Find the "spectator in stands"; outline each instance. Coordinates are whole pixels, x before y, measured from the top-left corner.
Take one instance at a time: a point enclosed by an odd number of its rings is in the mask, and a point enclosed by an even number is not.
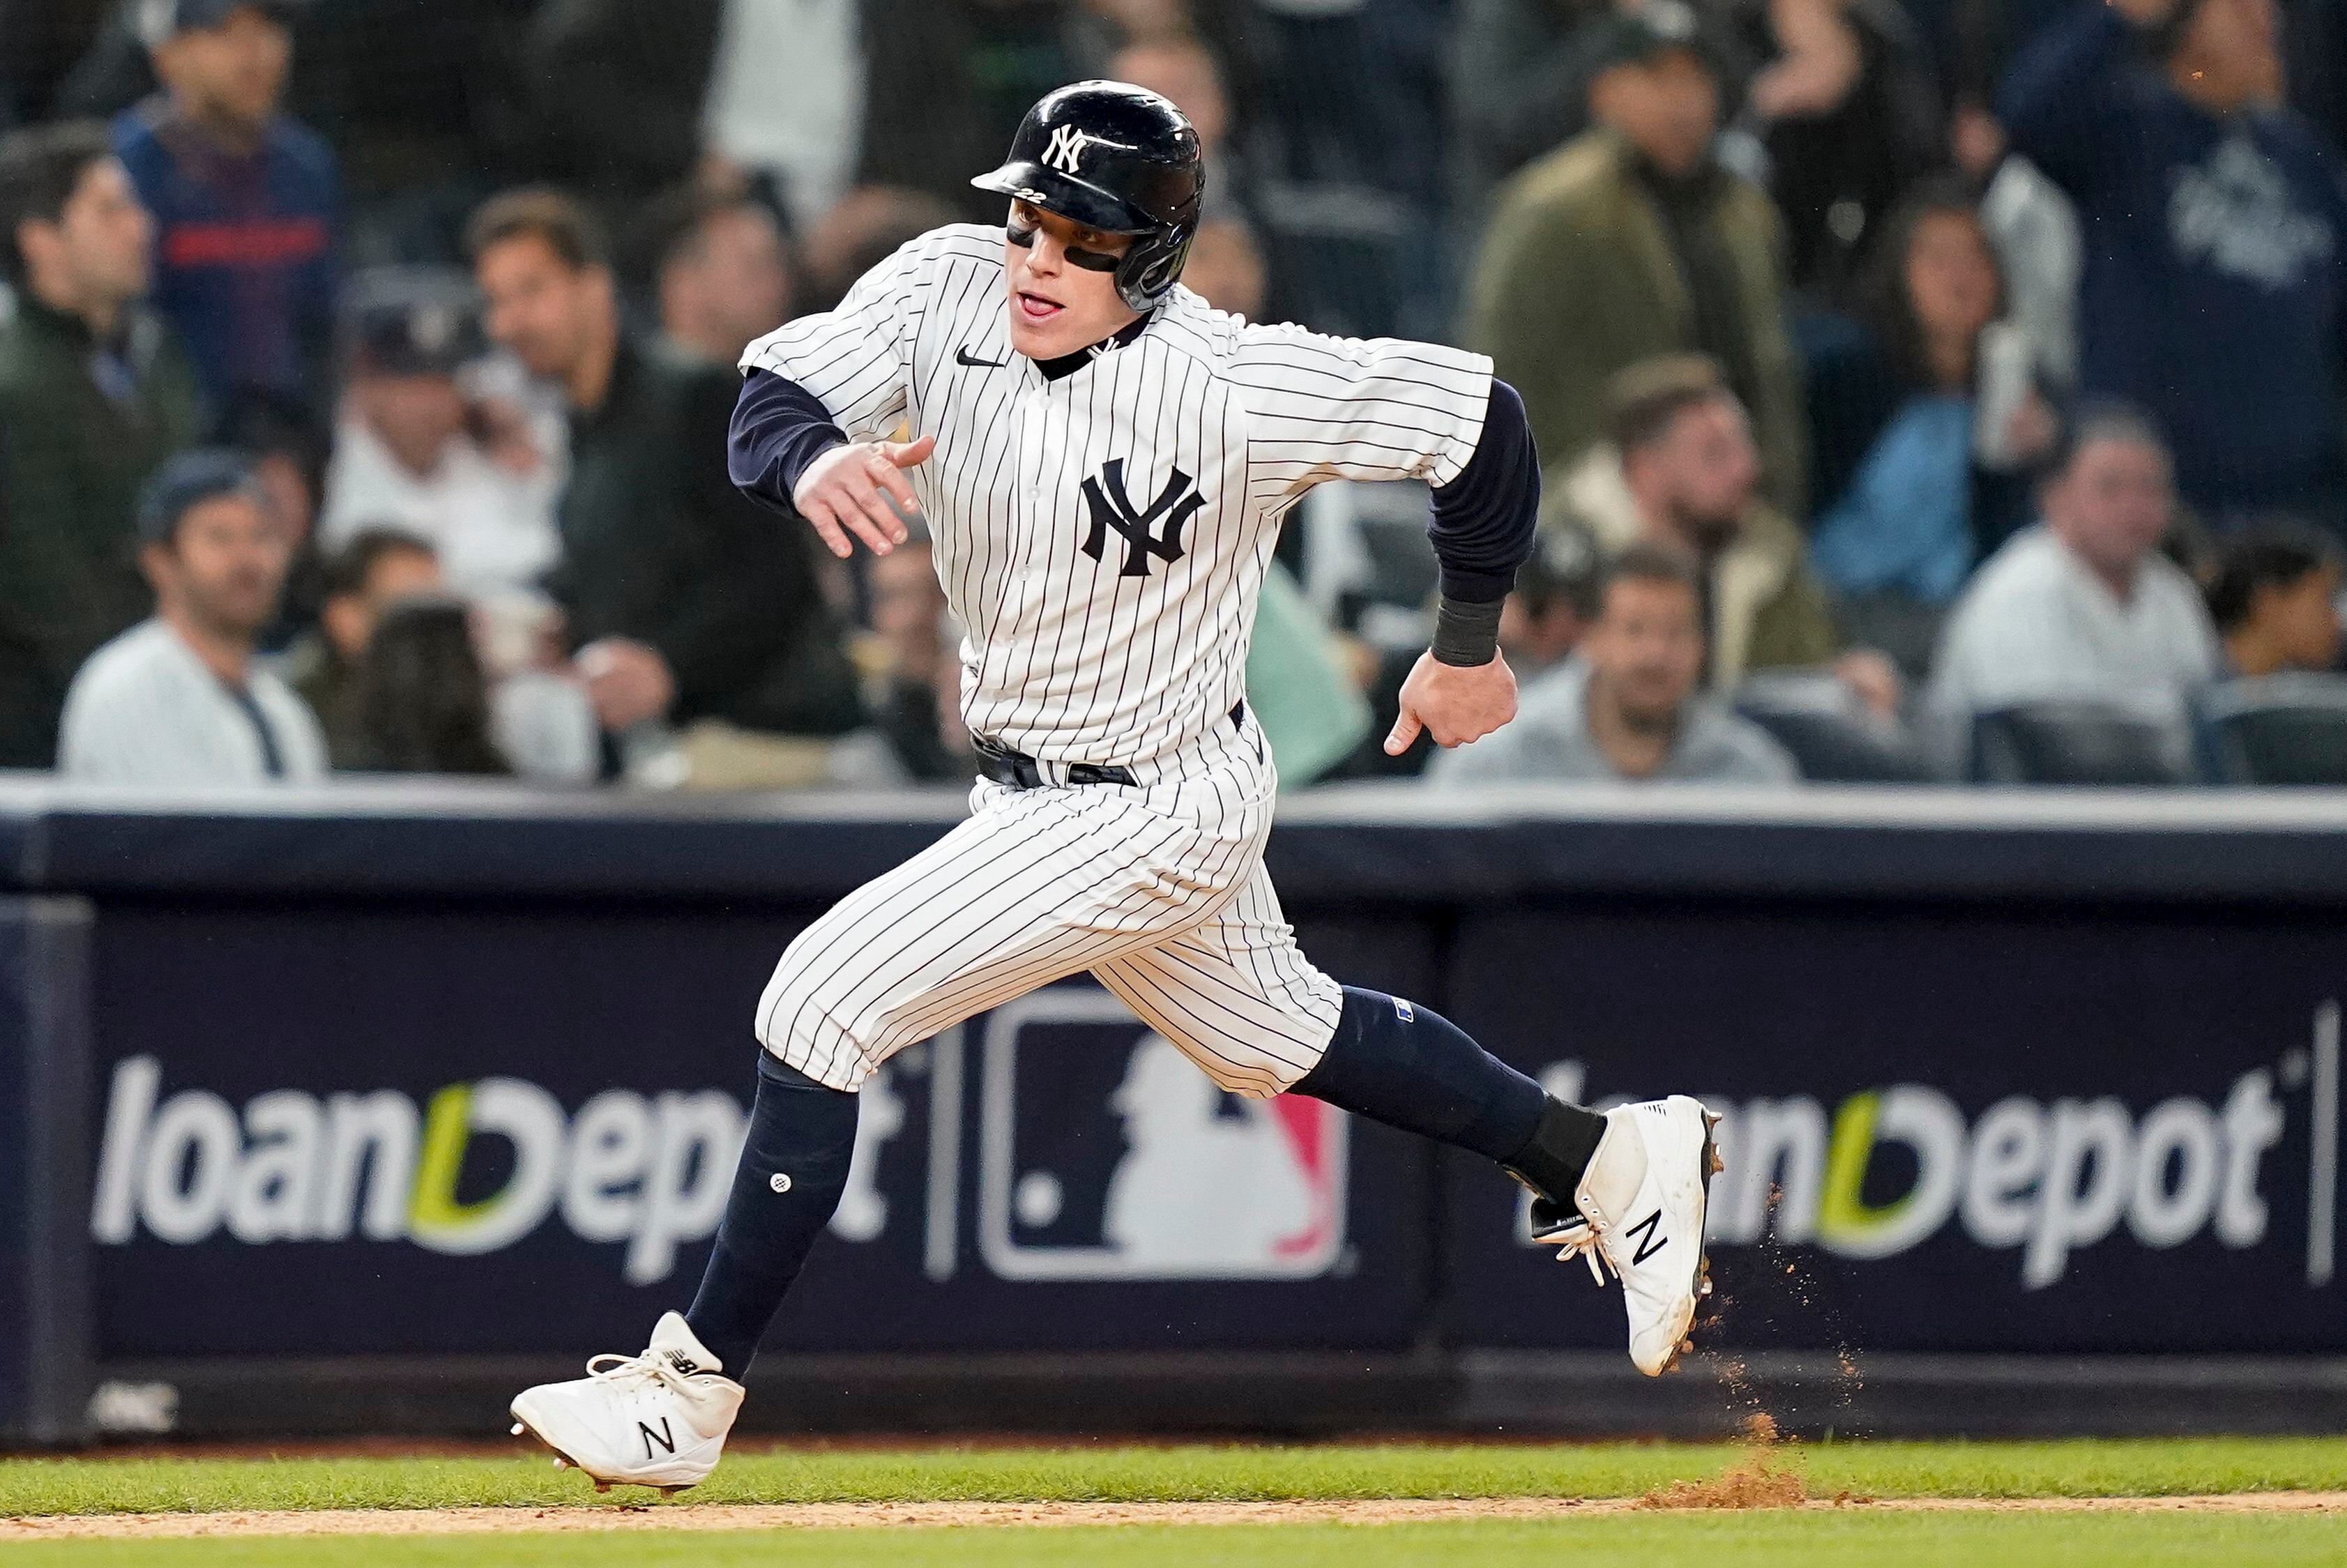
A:
[[[1609,566],[1602,589],[1600,612],[1577,652],[1560,668],[1524,686],[1514,722],[1486,738],[1437,756],[1429,770],[1430,782],[1441,785],[1580,781],[1785,784],[1799,780],[1798,768],[1773,738],[1698,692],[1705,661],[1701,579],[1692,560],[1665,546],[1646,544],[1626,550]]]
[[[644,220],[646,271],[661,326],[670,343],[687,352],[732,368],[750,342],[781,325],[792,314],[793,282],[788,245],[771,210],[739,190],[714,190],[698,183],[674,189],[657,200]]]
[[[1199,227],[1181,282],[1214,308],[1252,320],[1262,319],[1266,288],[1266,262],[1247,225],[1234,217],[1205,220]]]
[[[924,57],[933,40],[951,32],[958,6],[924,0],[900,18],[875,13],[874,0],[542,0],[531,23],[526,50],[550,175],[584,194],[609,222],[619,227],[661,190],[697,173],[720,186],[771,185],[797,231],[806,231],[843,196],[869,149],[871,118],[901,118],[927,134],[957,122],[959,108],[952,85],[889,76],[900,56]],[[1061,6],[1010,5],[1014,25],[1041,17],[1055,29]],[[867,92],[866,48],[876,51],[882,91]],[[923,177],[945,186],[958,163],[925,170]],[[1033,69],[1027,59],[986,62],[998,69]]]
[[[290,555],[284,533],[242,456],[212,448],[182,454],[166,463],[149,486],[139,504],[140,561],[156,592],[158,614],[100,648],[76,676],[65,707],[58,755],[59,772],[78,781],[180,787],[315,781],[327,771],[327,752],[317,721],[301,697],[255,657],[259,634],[273,616]]]
[[[358,676],[370,639],[388,608],[408,599],[442,590],[441,567],[432,547],[419,537],[390,526],[371,526],[355,531],[326,561],[319,626],[287,651],[285,676],[320,720],[333,765],[339,770],[357,767],[362,747]]]
[[[1840,599],[1844,624],[1870,644],[1889,651],[1911,675],[1925,670],[1942,620],[1977,561],[2028,520],[2029,496],[2019,470],[2042,457],[2056,435],[2054,415],[2033,384],[2024,344],[1997,325],[2003,293],[1995,260],[1973,205],[1960,184],[1931,182],[1905,201],[1889,223],[1861,295],[1867,330],[1848,349],[1811,367],[1816,491],[1822,503],[1812,536],[1812,563]],[[1993,330],[2018,354],[1992,356]]]
[[[866,115],[865,8],[860,0],[805,0],[785,6],[764,0],[725,0],[701,108],[705,165],[773,181],[795,230],[805,233],[841,198],[856,176]],[[789,90],[776,91],[774,61],[790,60]],[[882,35],[883,49],[894,43]]]
[[[1590,79],[1599,63],[1592,50],[1603,43],[1604,29],[1589,26],[1610,7],[1611,0],[1459,0],[1446,68],[1449,79],[1454,210],[1471,224],[1486,217],[1494,189],[1515,170],[1587,129]]]
[[[354,695],[355,723],[351,766],[364,772],[501,775],[512,771],[491,738],[490,688],[475,648],[467,611],[461,600],[430,595],[400,600],[386,607],[365,648]]]
[[[2342,527],[2341,354],[2347,332],[2347,192],[2337,156],[2300,117],[2281,106],[2273,0],[2117,0],[2081,6],[2042,36],[2008,75],[2000,108],[2014,144],[2076,202],[2086,241],[2078,313],[2081,390],[2092,396],[2125,399],[2147,409],[2172,438],[2181,496],[2219,532],[2280,510]]]
[[[601,723],[615,736],[645,725],[719,718],[747,730],[828,735],[852,728],[859,718],[854,677],[816,585],[807,537],[778,524],[731,485],[725,454],[737,380],[733,369],[680,358],[625,328],[599,228],[579,202],[542,188],[497,197],[476,215],[468,236],[494,337],[562,393],[570,409],[570,474],[558,512],[564,559],[552,584]]]
[[[523,58],[529,23],[542,0],[464,0],[456,4],[420,4],[415,0],[309,0],[294,25],[294,62],[287,96],[290,110],[326,138],[336,157],[346,211],[343,249],[347,266],[460,263],[463,222],[481,200],[529,173],[539,134]]]
[[[1768,0],[1763,10],[1774,57],[1752,78],[1745,103],[1768,153],[1770,190],[1785,219],[1791,286],[1815,305],[1849,308],[1885,220],[1911,184],[1950,163],[1948,130],[1936,84],[1927,67],[1916,30],[1897,0]]]
[[[581,194],[605,223],[616,226],[660,191],[690,176],[704,154],[704,107],[727,5],[724,0],[668,0],[653,5],[639,0],[542,0],[530,22],[524,61],[540,137],[543,173]],[[776,56],[768,57],[766,91],[776,97],[795,96],[774,81]]]
[[[251,465],[255,480],[265,494],[290,545],[292,559],[275,620],[261,637],[263,652],[278,653],[314,625],[323,593],[323,556],[317,538],[316,519],[323,495],[333,435],[302,405],[258,395],[244,400],[222,433],[221,444],[242,454]]]
[[[954,209],[936,197],[918,190],[867,185],[852,191],[835,207],[808,238],[805,252],[810,295],[806,309],[816,312],[833,309],[855,282],[908,241],[957,220]]]
[[[1294,0],[1224,0],[1189,7],[1223,66],[1244,143],[1260,240],[1272,260],[1272,314],[1323,330],[1365,336],[1448,337],[1456,328],[1448,271],[1456,261],[1446,236],[1447,152],[1438,41],[1450,24],[1450,0],[1376,0],[1376,4],[1296,4]]]
[[[1198,133],[1206,169],[1205,201],[1211,217],[1231,217],[1243,211],[1246,189],[1245,175],[1230,145],[1231,108],[1221,67],[1203,41],[1186,33],[1143,37],[1129,43],[1109,60],[1103,74],[1111,79],[1131,82],[1161,95],[1179,108]]]
[[[1257,601],[1245,668],[1246,703],[1262,731],[1278,772],[1281,790],[1301,789],[1330,774],[1369,741],[1376,712],[1359,687],[1358,656],[1352,644],[1336,635],[1285,564],[1275,559],[1267,569]]]
[[[1082,5],[1022,0],[860,0],[865,92],[856,182],[926,192],[967,221],[1000,222],[999,200],[971,189],[969,176],[999,161],[1027,109],[1046,92],[1073,80],[1099,75],[1106,60]]]
[[[197,439],[199,419],[193,379],[169,327],[139,306],[149,278],[150,224],[100,125],[84,120],[13,133],[0,143],[0,254],[15,297],[15,315],[0,332],[0,767],[48,768],[55,761],[59,714],[75,671],[94,650],[148,614],[153,600],[135,564],[137,500],[142,486],[168,455]]]
[[[1467,336],[1522,393],[1540,449],[1552,466],[1570,465],[1604,435],[1604,387],[1614,374],[1644,358],[1681,351],[1710,354],[1755,423],[1767,493],[1783,509],[1799,512],[1806,459],[1798,374],[1784,323],[1783,228],[1766,193],[1719,166],[1712,152],[1721,96],[1717,51],[1684,0],[1653,0],[1630,11],[1607,14],[1590,25],[1604,29],[1591,101],[1597,128],[1522,170],[1503,187],[1471,288]]]
[[[0,60],[7,63],[0,74],[0,127],[12,128],[71,117],[61,102],[64,89],[76,67],[107,29],[111,14],[118,10],[118,0],[0,0]]]
[[[386,522],[430,544],[452,590],[469,597],[533,596],[560,554],[554,518],[557,466],[523,414],[503,401],[474,395],[464,376],[489,348],[480,330],[478,296],[463,273],[416,268],[376,270],[354,279],[343,307],[343,398],[319,533],[328,551],[342,548],[361,528]]]
[[[2207,589],[2208,607],[2222,644],[2226,671],[2235,677],[2256,678],[2289,671],[2330,671],[2338,665],[2342,636],[2339,605],[2342,579],[2339,548],[2326,537],[2301,527],[2270,525],[2254,528],[2229,542],[2220,552],[2216,577]]]
[[[1568,518],[1542,532],[1532,554],[1518,570],[1514,586],[1503,606],[1499,633],[1501,649],[1520,682],[1528,681],[1560,664],[1581,642],[1598,612],[1604,569],[1603,553],[1588,528]]]
[[[1966,765],[1974,716],[2001,708],[2046,701],[2084,701],[2115,707],[2168,729],[2178,757],[2188,752],[2191,701],[2219,674],[2220,650],[2198,589],[2157,549],[2172,521],[2174,497],[2168,448],[2144,415],[2104,404],[2082,410],[2040,494],[2043,524],[2018,534],[1983,565],[1954,609],[1936,658],[1925,704],[1940,761],[1952,772]]]
[[[1757,494],[1759,461],[1743,406],[1713,363],[1701,356],[1670,355],[1632,365],[1609,386],[1611,439],[1594,447],[1542,504],[1544,530],[1578,522],[1611,553],[1645,540],[1676,549],[1698,563],[1704,576],[1710,683],[1725,692],[1752,670],[1820,665],[1841,657],[1841,642],[1827,592],[1809,568],[1799,529]],[[1843,658],[1840,671],[1879,712],[1896,707],[1898,680],[1877,654]]]
[[[886,743],[898,776],[912,782],[961,781],[972,775],[974,753],[959,712],[961,667],[956,650],[946,635],[948,613],[925,526],[917,525],[904,544],[888,555],[868,560],[869,614],[873,632],[887,659],[870,706],[873,728]]]
[[[187,341],[204,392],[222,422],[255,393],[324,411],[336,285],[335,241],[340,213],[335,166],[326,144],[278,109],[292,56],[287,0],[157,0],[148,42],[163,90],[116,121],[116,147],[156,221],[157,302]]]

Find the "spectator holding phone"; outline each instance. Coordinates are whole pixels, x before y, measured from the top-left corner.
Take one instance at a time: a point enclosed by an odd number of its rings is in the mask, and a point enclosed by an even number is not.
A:
[[[371,272],[354,279],[342,313],[344,393],[320,534],[329,551],[343,547],[366,527],[389,524],[431,545],[450,590],[483,600],[531,592],[560,555],[554,514],[558,485],[555,465],[518,407],[476,394],[468,373],[488,353],[475,289],[461,272],[399,267]]]
[[[2080,389],[2090,397],[2122,399],[2146,409],[2172,439],[2178,493],[2220,533],[2278,511],[2342,526],[2342,362],[2347,333],[2347,169],[2310,124],[2283,106],[2274,0],[2117,0],[2086,5],[2044,33],[2007,76],[2000,108],[2014,147],[2066,191],[2077,207],[2086,242],[2078,309]]]
[[[1865,329],[1845,351],[1821,359],[1810,379],[1820,510],[1812,528],[1811,562],[1840,600],[1842,623],[1855,639],[1890,652],[1911,678],[1923,674],[1945,614],[1976,563],[2031,520],[2024,468],[2046,454],[2057,434],[2054,414],[2034,387],[2026,344],[2001,320],[2004,285],[1987,234],[1965,190],[1952,179],[1926,183],[1893,213],[1863,291]]]

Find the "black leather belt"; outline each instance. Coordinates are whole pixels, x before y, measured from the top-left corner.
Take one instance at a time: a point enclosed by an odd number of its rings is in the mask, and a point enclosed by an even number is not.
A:
[[[1032,789],[1046,784],[1037,759],[983,736],[973,736],[978,769],[981,776],[1013,789]],[[1065,777],[1069,785],[1105,784],[1133,786],[1137,783],[1130,770],[1121,765],[1081,763],[1067,765]],[[1243,699],[1228,714],[1235,725],[1244,723],[1245,710]]]

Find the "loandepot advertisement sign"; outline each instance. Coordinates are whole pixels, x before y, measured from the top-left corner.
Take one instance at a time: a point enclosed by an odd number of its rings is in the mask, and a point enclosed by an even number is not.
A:
[[[1112,996],[1091,987],[1060,987],[1021,999],[898,1058],[865,1085],[848,1184],[830,1231],[844,1243],[866,1244],[916,1225],[925,1276],[948,1282],[964,1267],[963,1213],[975,1207],[977,1255],[991,1275],[1009,1281],[1300,1281],[1326,1276],[1342,1262],[1347,1237],[1348,1120],[1330,1105],[1294,1097],[1253,1102],[1225,1094]],[[144,1054],[118,1062],[112,1074],[97,1163],[92,1235],[111,1246],[143,1236],[173,1247],[317,1243],[403,1244],[460,1259],[505,1252],[554,1226],[583,1244],[615,1244],[620,1281],[643,1287],[671,1279],[682,1249],[712,1235],[723,1211],[748,1119],[744,1102],[723,1090],[646,1093],[610,1088],[571,1108],[547,1087],[512,1076],[447,1084],[419,1097],[392,1088],[326,1093],[275,1089],[236,1104],[205,1087],[168,1087],[162,1062]],[[927,1076],[928,1139],[907,1137],[911,1076]],[[897,1167],[916,1160],[926,1165],[918,1206],[892,1195]],[[960,1129],[976,1114],[976,1158],[964,1162]]]
[[[714,1232],[746,1127],[745,1106],[729,1093],[602,1091],[571,1110],[540,1085],[505,1076],[445,1086],[418,1100],[394,1089],[327,1094],[276,1090],[236,1105],[200,1087],[166,1093],[160,1061],[140,1055],[115,1068],[104,1121],[92,1227],[99,1243],[124,1245],[139,1230],[165,1244],[399,1241],[453,1257],[497,1253],[550,1224],[585,1243],[619,1245],[620,1277],[640,1286],[670,1278],[681,1248]],[[1811,1244],[1850,1260],[1891,1260],[1946,1230],[2001,1255],[2027,1291],[2057,1284],[2079,1252],[2117,1238],[2158,1252],[2206,1235],[2238,1250],[2267,1240],[2269,1163],[2285,1122],[2270,1067],[2242,1072],[2208,1096],[2172,1095],[2140,1110],[2117,1094],[2047,1100],[2014,1093],[1970,1115],[1946,1091],[1923,1082],[1896,1082],[1829,1102],[1803,1094],[1706,1102],[1719,1112],[1725,1172],[1715,1185],[1709,1231],[1715,1245]],[[1101,992],[1066,988],[999,1009],[981,1032],[976,1198],[979,1251],[992,1273],[1012,1280],[1304,1278],[1327,1273],[1344,1243],[1346,1118],[1315,1101],[1248,1102],[1222,1094],[1174,1048]],[[1096,1233],[1073,1245],[1044,1235],[1069,1205],[1069,1175],[1030,1150],[1019,1109],[1020,1071],[1051,1071],[1054,1026],[1124,1027],[1124,1067],[1106,1098],[1123,1146],[1105,1173]],[[2339,1011],[2320,1015],[2312,1055],[2309,1283],[2329,1282],[2337,1153]],[[852,1175],[834,1231],[851,1242],[874,1239],[887,1219],[875,1169],[905,1123],[905,1104],[885,1072],[867,1090]],[[1583,1100],[1586,1067],[1568,1060],[1542,1074],[1552,1093]],[[463,1196],[465,1173],[487,1143],[503,1175],[489,1191]],[[1895,1195],[1870,1194],[1870,1174],[1891,1163],[1908,1173]],[[931,1247],[931,1277],[950,1277],[956,1255]],[[958,1095],[958,1032],[947,1041]],[[933,1172],[931,1186],[958,1184],[959,1171]]]
[[[679,1245],[706,1238],[722,1213],[747,1122],[743,1104],[721,1090],[649,1095],[611,1089],[569,1112],[548,1089],[511,1077],[446,1085],[420,1100],[393,1089],[319,1095],[287,1089],[261,1094],[239,1107],[203,1088],[162,1094],[162,1064],[145,1055],[119,1062],[112,1077],[98,1163],[92,1235],[101,1243],[124,1245],[140,1229],[167,1245],[192,1245],[223,1238],[252,1245],[292,1242],[408,1242],[431,1252],[464,1257],[498,1252],[553,1221],[584,1242],[625,1244],[620,1273],[631,1285],[663,1281],[674,1269]],[[491,1192],[460,1200],[460,1178],[477,1144],[492,1143],[507,1173]]]
[[[2266,1241],[2271,1211],[2260,1190],[2285,1123],[2270,1068],[2242,1072],[2213,1098],[2176,1094],[2139,1112],[2118,1095],[2047,1100],[2010,1094],[1971,1117],[1942,1090],[1912,1081],[1861,1091],[1831,1103],[1803,1094],[1736,1102],[1706,1096],[1723,1119],[1717,1132],[1726,1167],[1714,1184],[1707,1232],[1716,1246],[1809,1243],[1842,1258],[1891,1260],[1949,1229],[1979,1248],[2008,1255],[2021,1287],[2034,1291],[2060,1282],[2078,1252],[2116,1238],[2158,1252],[2206,1235],[2237,1250]],[[2326,1197],[2336,1179],[2339,1017],[2335,1005],[2322,1014],[2311,1063],[2316,1116],[2311,1189],[2318,1197],[2308,1238],[2308,1283],[2327,1285],[2332,1269],[2332,1217]],[[1552,1092],[1578,1099],[1587,1074],[1583,1062],[1563,1061],[1541,1075]],[[1894,1163],[1906,1173],[1895,1196],[1867,1196],[1872,1173]]]

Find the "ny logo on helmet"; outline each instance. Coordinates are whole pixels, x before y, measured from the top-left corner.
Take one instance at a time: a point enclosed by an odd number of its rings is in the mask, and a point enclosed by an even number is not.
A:
[[[1071,175],[1080,173],[1080,161],[1084,149],[1096,139],[1077,128],[1063,125],[1054,128],[1040,161]]]
[[[1111,529],[1126,540],[1126,554],[1120,576],[1147,577],[1151,556],[1170,563],[1184,556],[1181,535],[1185,524],[1204,504],[1189,476],[1175,466],[1156,497],[1144,511],[1136,513],[1125,488],[1123,458],[1107,460],[1100,476],[1084,479],[1081,488],[1091,511],[1091,525],[1081,548],[1097,561],[1102,559]],[[1153,527],[1163,518],[1163,529],[1153,536]]]

